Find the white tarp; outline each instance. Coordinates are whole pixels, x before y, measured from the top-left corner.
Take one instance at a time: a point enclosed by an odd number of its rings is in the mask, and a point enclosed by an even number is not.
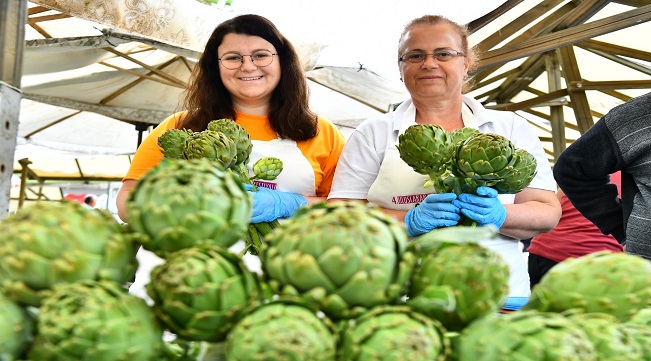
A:
[[[460,22],[468,22],[497,7],[504,0],[465,0],[469,6],[460,7],[450,3],[395,0],[331,1],[327,2],[294,0],[277,1],[235,0],[231,7],[211,6],[190,0],[33,0],[29,8],[39,5],[74,16],[70,18],[37,23],[51,38],[27,26],[22,85],[23,96],[14,169],[20,169],[18,159],[29,158],[32,162],[30,168],[39,176],[119,177],[126,171],[130,155],[135,151],[138,137],[135,125],[115,120],[121,115],[129,121],[136,119],[153,125],[178,109],[183,90],[182,83],[188,80],[193,62],[217,23],[238,14],[255,13],[268,17],[295,44],[310,78],[311,104],[314,111],[338,125],[346,135],[362,120],[388,110],[392,105],[405,99],[407,94],[396,74],[395,49],[400,32],[406,21],[426,13],[440,13]],[[150,69],[106,51],[110,47],[152,67],[164,67],[168,80],[152,74],[157,81],[133,81],[138,78],[127,72],[150,73]]]
[[[18,147],[15,158],[46,159],[32,162],[33,171],[60,169],[62,173],[81,176],[75,159],[111,155],[127,162],[136,147],[138,134],[134,125],[119,120],[135,121],[155,124],[177,109],[191,67],[207,37],[220,21],[241,13],[255,13],[268,17],[297,46],[310,80],[311,106],[318,114],[333,121],[347,134],[360,121],[384,111],[407,96],[397,71],[397,43],[401,30],[409,20],[427,13],[442,14],[460,23],[470,22],[501,5],[503,0],[424,1],[412,0],[307,1],[303,0],[234,0],[231,7],[205,5],[193,0],[34,0],[30,7],[40,5],[69,14],[75,17],[37,23],[51,38],[46,38],[27,25],[23,86],[24,95],[21,108]],[[589,80],[639,80],[641,73],[626,67],[619,67],[601,57],[578,48],[576,53],[582,76]],[[647,33],[651,22],[602,36],[596,39],[649,52],[651,42],[639,42],[639,34]],[[163,67],[169,78],[152,75],[150,80],[140,81],[129,71],[147,75],[152,70],[107,51],[108,46],[152,67]],[[471,36],[471,44],[496,31],[519,15],[517,11],[511,11]],[[604,112],[616,105],[616,99],[599,92],[588,92],[587,96],[593,109]],[[126,168],[99,159],[94,163],[105,164],[101,172],[82,169],[84,176],[104,174],[122,175]],[[624,5],[611,3],[597,17],[603,17],[621,10]],[[550,123],[541,120],[539,129],[541,137],[550,137]],[[531,85],[543,91],[547,90],[547,79],[543,75]],[[622,92],[632,96],[644,93],[645,89],[632,89]],[[521,62],[515,61],[503,66],[502,72],[519,66]],[[535,5],[539,0],[524,0],[523,11]],[[513,101],[521,101],[536,95],[522,92]],[[566,107],[566,122],[574,122],[572,110]],[[567,139],[575,139],[579,133],[568,128]],[[649,63],[636,60],[642,68],[651,69]],[[480,89],[470,95],[477,96],[486,90]]]

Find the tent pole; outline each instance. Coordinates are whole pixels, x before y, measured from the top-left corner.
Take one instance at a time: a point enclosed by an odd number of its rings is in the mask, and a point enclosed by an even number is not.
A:
[[[26,158],[18,160],[21,165],[21,181],[18,200],[18,208],[16,209],[20,209],[23,207],[24,201],[26,197],[26,184],[28,176],[28,165],[33,163]]]
[[[27,0],[0,0],[0,55],[0,105],[0,140],[0,198],[0,220],[4,219],[9,213],[11,179],[13,172],[14,157],[17,138],[21,95],[20,87],[22,75],[23,53],[27,12]]]
[[[135,124],[135,127],[138,132],[137,147],[136,147],[137,149],[140,145],[142,141],[143,136],[143,132],[147,130],[149,126],[149,124],[140,122]]]

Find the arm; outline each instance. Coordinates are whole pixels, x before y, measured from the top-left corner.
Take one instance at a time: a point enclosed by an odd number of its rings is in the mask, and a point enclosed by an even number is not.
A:
[[[622,209],[618,197],[617,187],[610,183],[610,175],[624,167],[618,147],[606,125],[604,117],[566,149],[559,157],[554,168],[554,176],[559,186],[578,211],[597,226],[605,234],[611,234],[621,243],[624,239],[624,230]]]
[[[562,210],[558,199],[555,192],[533,188],[526,188],[521,193],[516,194],[514,204],[505,204],[506,211],[506,218],[502,226],[499,231],[503,234],[518,239],[525,239],[530,238],[541,233],[546,233],[556,226],[561,216]]]
[[[128,222],[126,211],[126,204],[129,196],[131,192],[135,187],[138,181],[134,180],[125,180],[122,185],[118,192],[116,200],[116,204],[118,211],[118,215],[123,222]]]

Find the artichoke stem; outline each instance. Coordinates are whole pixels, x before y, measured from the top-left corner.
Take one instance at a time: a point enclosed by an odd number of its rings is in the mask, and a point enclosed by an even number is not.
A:
[[[241,257],[248,252],[253,255],[260,255],[262,250],[262,241],[259,234],[255,224],[249,224],[248,230],[245,234],[246,242],[247,245],[241,253]]]

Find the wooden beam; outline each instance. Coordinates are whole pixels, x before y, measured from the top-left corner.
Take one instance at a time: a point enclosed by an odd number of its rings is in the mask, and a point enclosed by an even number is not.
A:
[[[158,75],[170,81],[178,84],[184,87],[187,85],[184,81],[164,72],[162,72],[158,69],[130,56],[126,54],[116,50],[110,47],[106,47],[102,49],[111,52],[119,56],[145,68]]]
[[[477,51],[481,54],[491,49],[508,38],[530,25],[533,19],[539,19],[565,0],[545,0],[533,7],[517,18],[502,27],[494,33],[490,35],[480,42],[476,47]],[[540,24],[537,28],[541,28]]]
[[[133,124],[140,123],[144,123],[156,125],[169,116],[173,110],[165,111],[144,109],[101,105],[62,98],[29,93],[23,93],[23,98],[47,104],[73,109],[92,112]]]
[[[535,24],[527,29],[521,34],[512,40],[508,42],[505,46],[517,44],[540,35],[549,33],[556,27],[560,19],[575,8],[571,3],[564,5],[563,6]],[[475,69],[473,69],[473,75],[479,82],[500,68],[503,64],[498,64],[493,66],[481,68],[481,58],[483,58],[484,54],[480,53],[480,60]],[[477,48],[491,48],[490,43],[485,45],[478,45]],[[532,22],[535,19],[531,19]]]
[[[569,27],[575,26],[590,19],[597,11],[606,6],[608,2],[605,0],[586,0],[575,6],[573,1],[564,5],[545,20],[549,25],[538,33],[548,36],[550,32]],[[506,79],[500,86],[502,92],[493,95],[498,102],[503,103],[507,103],[541,75],[545,70],[543,54],[535,54],[526,59],[520,66],[522,72]],[[553,19],[554,15],[561,15],[560,20]],[[480,70],[480,74],[485,71]],[[496,68],[492,66],[490,69]]]
[[[528,88],[530,84],[540,76],[545,70],[545,60],[541,53],[540,55],[533,56],[528,59],[520,66],[521,70],[520,72],[510,76],[500,85],[501,91],[495,99],[502,102],[507,102],[518,94],[524,89]]]
[[[576,44],[575,45],[587,50],[591,50],[603,52],[615,55],[618,55],[641,60],[651,62],[651,52],[644,51],[640,49],[635,49],[613,44],[590,39]]]
[[[594,123],[591,113],[590,105],[587,98],[585,91],[582,87],[572,87],[568,86],[570,100],[573,104],[572,108],[574,112],[578,127],[581,134],[585,133]],[[566,83],[567,84],[574,82],[580,82],[582,78],[580,72],[572,45],[559,49],[560,56]]]
[[[548,34],[516,44],[510,45],[494,50],[487,52],[482,58],[480,62],[479,69],[508,62],[517,59],[537,54],[573,44],[585,40],[646,22],[651,20],[651,5],[647,5],[642,7],[605,18]]]
[[[494,10],[477,19],[474,20],[467,24],[468,29],[471,34],[477,31],[501,16],[512,9],[524,0],[508,0]]]
[[[550,106],[550,119],[554,159],[557,160],[562,151],[566,148],[566,137],[565,133],[563,105],[557,105],[553,106]],[[562,89],[561,77],[561,70],[559,57],[556,52],[548,52],[545,57],[546,65],[546,70],[548,81],[548,87],[550,92],[557,91]]]
[[[617,3],[633,7],[639,7],[651,4],[651,0],[612,0],[613,3]]]
[[[491,78],[487,79],[486,79],[480,83],[477,83],[472,86],[473,89],[478,89],[493,83],[501,79],[505,78],[509,76],[517,73],[521,71],[521,69],[519,68],[515,68],[508,71],[502,73]]]
[[[146,74],[139,73],[138,76],[139,78],[122,87],[99,101],[100,104],[106,104],[128,90],[132,88],[146,79],[154,81],[159,81],[159,79],[154,78],[150,76],[155,72],[150,72]],[[163,70],[163,69],[177,61],[179,57],[177,56],[156,67],[157,71],[156,74],[160,74]],[[163,82],[164,84],[167,82]]]
[[[33,15],[38,14],[44,12],[50,11],[52,10],[43,6],[35,6],[28,9],[28,15]]]
[[[100,62],[100,64],[114,69],[118,70],[127,74],[133,75],[139,78],[143,78],[140,80],[148,80],[160,83],[164,85],[185,89],[185,86],[175,83],[169,82],[163,79],[152,76],[153,72],[143,73],[138,72],[133,70],[123,68],[104,62]],[[172,62],[178,59],[176,56],[172,61]]]
[[[490,108],[495,109],[511,111],[521,110],[535,107],[539,106],[543,106],[544,103],[564,97],[568,95],[567,89],[559,89],[559,90],[551,92],[542,96],[537,97],[520,102],[516,103],[502,104],[490,107]]]
[[[58,14],[49,15],[41,16],[36,16],[28,17],[27,22],[30,25],[40,22],[57,20],[64,19],[72,17],[71,16],[67,14],[60,13]]]
[[[568,87],[571,91],[582,90],[598,90],[602,91],[605,90],[628,89],[646,89],[651,88],[651,80],[618,81],[589,81],[581,80],[579,81],[573,81],[568,83]]]
[[[53,126],[62,122],[80,113],[81,113],[81,111],[77,111],[68,115],[55,120],[52,122],[31,132],[24,136],[25,140],[30,138],[34,135]]]
[[[587,50],[597,55],[629,68],[633,70],[638,71],[647,75],[651,75],[651,67],[622,58],[622,57],[601,51],[593,50]]]
[[[619,99],[624,102],[626,102],[633,98],[632,97],[622,93],[612,90],[599,90],[603,93],[611,96],[615,98]]]

